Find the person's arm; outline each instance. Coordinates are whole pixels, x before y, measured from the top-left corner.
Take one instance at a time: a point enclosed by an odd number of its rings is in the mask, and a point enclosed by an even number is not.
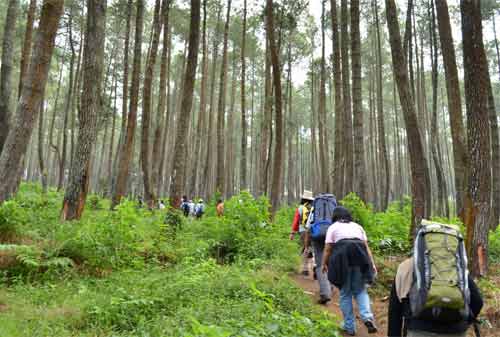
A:
[[[483,306],[483,300],[479,289],[473,279],[469,276],[469,281],[470,297],[471,295],[470,302],[470,307],[472,315],[475,319],[479,314]]]
[[[294,219],[292,225],[292,229],[290,235],[290,240],[293,240],[295,235],[299,230],[300,214],[298,207],[295,212]]]
[[[402,337],[403,319],[403,304],[400,302],[396,292],[396,282],[393,282],[392,288],[391,290],[389,302],[388,317],[388,328],[387,335],[390,337]]]
[[[326,243],[325,246],[323,254],[322,266],[322,270],[325,274],[328,270],[328,262],[330,258],[333,246],[333,243]]]

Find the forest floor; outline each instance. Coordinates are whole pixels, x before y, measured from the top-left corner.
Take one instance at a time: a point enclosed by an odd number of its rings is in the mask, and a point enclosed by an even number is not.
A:
[[[481,318],[484,322],[481,327],[481,337],[500,337],[500,294],[497,290],[500,285],[500,265],[491,266],[491,275],[488,281],[482,282],[483,293],[485,288],[489,289],[485,295],[485,306],[481,314]],[[379,290],[370,291],[370,297],[372,304],[372,310],[375,317],[378,330],[377,334],[370,334],[369,335],[360,318],[355,304],[357,327],[356,337],[383,337],[387,336],[388,314],[388,309],[389,301],[388,294],[384,296]],[[305,276],[297,272],[289,275],[297,286],[303,290],[305,294],[309,295],[312,301],[316,304],[319,297],[319,287],[317,281],[313,279],[312,272],[309,276]],[[317,304],[317,307],[333,315],[337,318],[340,326],[342,319],[342,314],[339,305],[339,291],[334,286],[332,289],[332,300],[326,305]],[[475,336],[471,328],[469,330],[468,337]],[[388,262],[392,265],[394,261]],[[342,336],[348,336],[346,333]]]

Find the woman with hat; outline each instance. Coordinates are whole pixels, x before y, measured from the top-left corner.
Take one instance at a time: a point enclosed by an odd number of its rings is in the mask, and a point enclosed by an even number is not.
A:
[[[301,250],[303,258],[302,269],[302,274],[308,277],[309,273],[309,266],[312,255],[309,248],[305,246],[305,235],[306,231],[305,227],[314,198],[312,191],[305,190],[301,198],[300,204],[298,208],[296,209],[292,225],[292,229],[290,235],[290,240],[293,240],[296,234],[298,233],[300,234]]]

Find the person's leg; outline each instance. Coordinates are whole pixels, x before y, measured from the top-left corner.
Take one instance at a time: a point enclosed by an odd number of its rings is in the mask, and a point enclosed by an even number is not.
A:
[[[316,263],[315,270],[318,281],[320,289],[320,301],[324,302],[323,305],[327,301],[331,299],[331,285],[328,279],[327,274],[322,272],[321,268],[323,255],[324,243],[313,241],[312,244],[314,251],[315,265]]]
[[[305,247],[305,241],[304,236],[305,238],[305,232],[301,232],[300,234],[300,238],[302,259],[302,274],[307,276],[308,274],[309,276],[309,264],[308,249],[309,248]]]
[[[358,309],[362,320],[367,328],[369,333],[373,333],[378,332],[374,322],[374,316],[371,310],[370,299],[366,287],[366,285],[363,280],[361,272],[359,268],[355,268],[351,273],[352,279],[351,283],[353,295],[358,305]]]
[[[350,275],[347,275],[345,283],[340,291],[339,296],[339,305],[343,315],[343,324],[342,328],[347,332],[351,334],[355,333],[356,328],[354,312],[353,311],[351,285],[350,283],[351,279]]]
[[[441,334],[434,333],[430,332],[427,332],[415,330],[408,330],[407,335],[407,337],[439,337],[444,336]],[[461,333],[446,334],[446,337],[466,337],[468,333],[465,332]]]

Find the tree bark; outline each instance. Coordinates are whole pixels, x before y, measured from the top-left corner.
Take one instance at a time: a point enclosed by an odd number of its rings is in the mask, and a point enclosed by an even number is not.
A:
[[[10,197],[12,181],[16,181],[18,177],[18,171],[21,164],[21,160],[27,149],[33,129],[34,123],[37,117],[47,80],[51,57],[55,42],[55,38],[58,25],[63,9],[63,0],[45,0],[42,7],[39,28],[36,37],[34,52],[26,79],[26,86],[23,86],[21,97],[17,106],[16,114],[17,118],[8,135],[2,152],[0,158],[0,204]]]
[[[320,147],[319,151],[321,172],[320,176],[321,182],[321,190],[324,192],[330,192],[329,156],[328,138],[326,134],[327,123],[326,108],[326,83],[325,50],[325,32],[326,28],[325,5],[326,0],[321,0],[322,2],[321,30],[322,40],[322,44],[321,48],[322,52],[321,57],[320,85],[319,100],[319,110],[318,108],[319,122],[318,128],[319,134],[319,143]]]
[[[344,107],[343,124],[344,130],[343,130],[344,161],[345,170],[344,175],[344,187],[341,196],[343,196],[353,191],[353,178],[354,170],[353,165],[354,161],[353,150],[353,130],[351,104],[351,91],[349,71],[349,34],[348,30],[349,24],[349,16],[347,0],[341,0],[341,48],[342,70],[343,94],[343,109]]]
[[[227,71],[227,51],[229,26],[231,5],[231,0],[228,0],[227,8],[227,12],[224,30],[222,60],[220,76],[218,104],[217,123],[217,152],[216,175],[216,191],[220,193],[224,193],[224,178],[225,174],[224,151],[224,129],[226,93]]]
[[[333,70],[335,93],[335,130],[334,163],[334,174],[333,176],[335,193],[342,194],[343,186],[343,180],[344,174],[343,170],[344,155],[342,143],[344,138],[343,131],[343,114],[342,91],[342,77],[340,59],[340,44],[338,28],[337,4],[336,0],[330,0],[331,8],[332,39],[333,55]]]
[[[178,124],[174,150],[173,167],[173,182],[170,188],[170,202],[173,207],[180,207],[181,195],[185,180],[186,162],[187,159],[185,155],[186,147],[186,136],[189,125],[192,106],[194,88],[199,46],[200,14],[200,0],[191,0],[191,13],[189,39],[188,56],[185,74],[184,73],[183,91],[180,114]]]
[[[105,41],[106,19],[106,0],[89,0],[87,4],[87,21],[85,45],[83,52],[83,84],[81,100],[81,105],[79,109],[79,126],[77,146],[74,159],[71,166],[68,185],[65,193],[61,215],[61,220],[71,220],[80,219],[84,209],[90,178],[91,156],[97,137],[97,122],[99,111],[102,107],[102,100],[101,96]]]
[[[488,111],[488,67],[483,42],[480,2],[471,0],[460,0],[463,44],[464,85],[467,119],[467,132],[469,159],[470,166],[468,171],[468,189],[465,201],[465,223],[467,230],[467,237],[466,241],[471,275],[475,277],[487,274],[488,264],[488,234],[490,226],[491,178],[491,165],[490,123]]]
[[[18,99],[20,98],[22,87],[29,65],[29,61],[31,54],[32,41],[33,29],[36,12],[37,4],[37,0],[30,0],[29,9],[28,8],[26,27],[21,55],[20,68],[19,80],[18,87]],[[1,152],[1,145],[0,150]]]
[[[274,11],[273,0],[266,0],[266,35],[268,36],[270,49],[272,67],[273,69],[274,96],[275,102],[275,127],[276,139],[274,157],[274,161],[273,174],[271,186],[271,201],[273,213],[277,211],[279,206],[281,193],[281,182],[282,168],[283,130],[282,107],[281,69],[280,68],[279,54],[274,35]]]
[[[247,179],[247,127],[245,87],[246,73],[245,48],[246,50],[246,31],[247,9],[247,0],[244,0],[243,9],[242,43],[241,48],[241,148],[240,171],[240,190],[244,190],[248,188]]]
[[[0,154],[6,140],[8,131],[9,130],[10,100],[12,93],[12,75],[14,51],[14,42],[19,1],[17,0],[10,0],[8,5],[5,22],[2,46],[1,64],[0,73],[0,129],[3,130],[0,134]]]
[[[461,215],[463,221],[464,196],[467,186],[467,158],[466,153],[467,147],[463,122],[462,108],[457,65],[449,15],[446,1],[435,1],[439,33],[442,52],[443,63],[445,72],[449,118],[451,131],[453,150],[453,161],[455,174],[456,206],[457,214]]]
[[[132,160],[133,149],[137,119],[138,98],[141,62],[142,46],[143,21],[144,9],[144,0],[138,0],[137,3],[134,53],[132,79],[130,90],[130,103],[128,111],[127,124],[127,130],[120,157],[118,167],[118,171],[115,191],[113,196],[112,205],[113,209],[119,203],[126,192],[131,160]]]
[[[366,180],[367,180],[365,159],[364,136],[364,118],[362,102],[361,64],[361,48],[360,25],[360,17],[359,0],[351,0],[351,46],[352,68],[352,97],[353,101],[354,133],[355,140],[354,145],[354,167],[355,191],[362,200],[367,201],[366,194]]]
[[[43,148],[44,150],[44,122],[43,124],[44,116],[44,109],[43,98],[40,105],[40,109],[38,123],[38,160],[39,164],[40,174],[42,185],[42,195],[45,196],[47,192],[48,183],[47,180],[47,172],[45,166]]]
[[[152,208],[155,202],[156,197],[153,189],[151,185],[150,154],[149,144],[151,117],[151,90],[153,79],[153,73],[156,62],[158,48],[161,29],[163,22],[162,16],[160,14],[160,8],[166,4],[164,2],[162,5],[160,0],[155,0],[154,17],[152,27],[152,39],[147,59],[144,80],[142,100],[142,125],[141,148],[141,162],[144,187],[144,201]]]
[[[402,46],[396,7],[394,0],[386,0],[386,5],[387,23],[389,32],[392,58],[397,87],[405,121],[408,144],[408,151],[410,155],[413,203],[412,208],[412,224],[410,233],[410,237],[413,238],[415,234],[415,230],[426,213],[426,199],[427,191],[430,185],[427,161],[424,154],[414,103],[409,83],[407,66]]]
[[[500,147],[498,121],[496,112],[491,80],[488,73],[488,107],[491,132],[491,147],[492,149],[491,154],[492,190],[492,206],[491,208],[492,212],[491,229],[494,230],[499,226],[500,208]]]

